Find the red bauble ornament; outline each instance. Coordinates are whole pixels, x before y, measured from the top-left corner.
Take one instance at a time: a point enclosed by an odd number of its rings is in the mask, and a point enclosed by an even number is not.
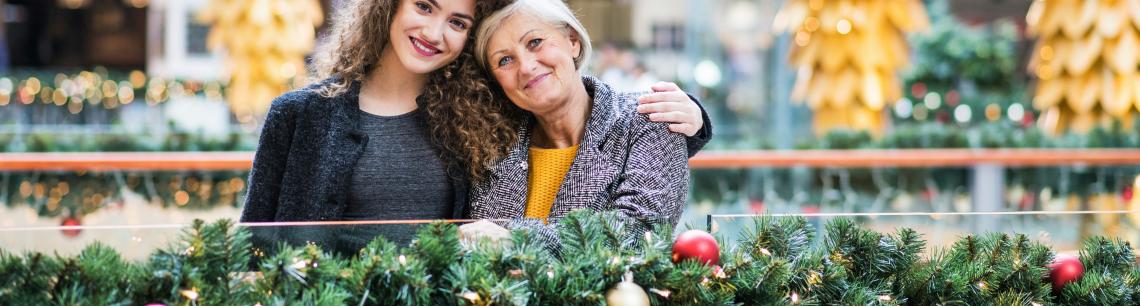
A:
[[[937,196],[937,192],[935,190],[929,189],[923,189],[921,193],[922,198],[927,202],[931,202]]]
[[[960,101],[960,96],[957,91],[953,90],[951,90],[946,93],[946,99],[947,105],[953,107],[958,105]]]
[[[1032,210],[1034,202],[1035,202],[1035,193],[1031,192],[1026,192],[1022,198],[1020,202],[1020,206],[1022,210]]]
[[[65,217],[61,223],[61,226],[80,226],[81,224],[80,220],[75,217]],[[76,237],[81,233],[81,229],[61,229],[62,234],[67,237]]]
[[[936,120],[940,123],[946,123],[950,122],[950,117],[951,119],[950,113],[946,111],[938,111],[935,116]]]
[[[1027,111],[1024,115],[1022,119],[1022,126],[1023,128],[1027,128],[1033,126],[1036,119],[1034,113],[1032,112]]]
[[[765,212],[766,208],[764,202],[761,200],[752,200],[750,204],[750,212],[754,214],[761,214]]]
[[[911,87],[911,93],[913,97],[920,99],[927,93],[927,86],[923,83],[914,83]]]
[[[1132,187],[1130,186],[1125,186],[1122,191],[1121,194],[1122,198],[1126,201],[1130,201],[1133,197],[1134,195],[1134,191]]]
[[[1077,281],[1083,276],[1084,270],[1083,265],[1077,256],[1062,254],[1058,254],[1052,263],[1047,266],[1050,268],[1049,278],[1055,292],[1059,292],[1068,283]]]
[[[718,264],[719,258],[719,247],[714,237],[709,233],[699,230],[689,230],[679,235],[673,244],[672,258],[675,263],[688,259],[695,259],[709,265],[714,265]]]

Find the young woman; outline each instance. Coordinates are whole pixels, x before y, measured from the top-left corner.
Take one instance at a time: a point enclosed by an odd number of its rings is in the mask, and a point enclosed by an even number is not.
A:
[[[467,206],[468,182],[482,180],[486,171],[506,154],[503,145],[513,143],[517,136],[504,114],[506,106],[492,97],[486,78],[474,63],[471,32],[489,12],[511,1],[463,0],[357,0],[340,10],[328,42],[316,56],[316,75],[321,81],[275,98],[264,125],[249,181],[249,188],[241,222],[352,220],[461,219]],[[703,128],[702,135],[692,140],[694,153],[707,141],[709,126],[694,103],[675,87],[645,96],[646,108],[664,120],[672,121],[677,132],[691,135]],[[331,230],[312,230],[255,232],[255,241],[314,242],[349,252],[371,238],[369,234],[356,235],[348,247],[330,245]],[[384,235],[400,243],[410,240],[412,230],[410,226],[386,228]],[[338,239],[355,236],[336,233]]]

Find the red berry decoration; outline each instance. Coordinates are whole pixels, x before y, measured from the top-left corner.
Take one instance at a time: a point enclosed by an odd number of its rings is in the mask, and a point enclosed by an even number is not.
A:
[[[1077,256],[1065,254],[1058,254],[1052,263],[1047,266],[1050,268],[1049,278],[1052,283],[1054,292],[1059,292],[1068,283],[1077,281],[1083,276],[1084,270],[1083,265]]]
[[[61,221],[61,226],[80,226],[81,224],[80,220],[75,217],[66,217]],[[82,231],[79,229],[75,229],[70,228],[66,229],[60,229],[63,235],[70,238],[78,236]]]
[[[709,265],[714,265],[718,264],[719,258],[719,249],[716,239],[710,234],[700,230],[689,230],[679,235],[675,241],[673,247],[672,259],[675,264],[687,259],[695,259]]]

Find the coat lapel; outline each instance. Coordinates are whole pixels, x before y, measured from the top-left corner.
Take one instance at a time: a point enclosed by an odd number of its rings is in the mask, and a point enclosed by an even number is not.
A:
[[[330,128],[327,141],[329,145],[322,150],[329,150],[322,156],[331,156],[332,158],[321,160],[321,166],[331,170],[335,183],[330,187],[331,195],[329,200],[334,206],[334,211],[329,213],[336,218],[340,217],[347,205],[352,169],[364,150],[367,140],[367,136],[359,130],[359,82],[353,82],[349,90],[331,101]]]
[[[494,218],[520,218],[524,216],[528,189],[529,168],[528,164],[529,150],[530,127],[533,122],[529,120],[518,129],[518,140],[510,149],[506,158],[496,166],[492,173],[491,179],[493,183],[490,187],[490,201],[479,201],[485,206],[489,205],[494,207],[479,207],[480,210],[490,212]]]
[[[601,199],[602,194],[609,188],[609,184],[619,168],[604,148],[606,135],[612,126],[615,115],[612,90],[598,80],[588,76],[584,76],[583,81],[592,97],[591,108],[582,142],[576,154],[574,162],[564,178],[557,195],[550,215],[550,219],[559,219],[574,210],[607,203],[607,199]],[[599,209],[604,207],[593,207]]]

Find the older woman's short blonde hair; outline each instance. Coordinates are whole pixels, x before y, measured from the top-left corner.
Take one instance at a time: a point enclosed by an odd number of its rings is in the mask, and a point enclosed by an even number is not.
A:
[[[530,14],[540,19],[565,30],[567,35],[578,39],[581,46],[580,53],[574,60],[576,69],[581,70],[588,61],[592,53],[592,47],[589,35],[584,26],[562,0],[517,0],[512,3],[493,13],[484,19],[476,34],[475,43],[475,55],[477,63],[485,70],[489,70],[486,53],[491,35],[499,29],[507,18],[519,13],[525,13]]]

